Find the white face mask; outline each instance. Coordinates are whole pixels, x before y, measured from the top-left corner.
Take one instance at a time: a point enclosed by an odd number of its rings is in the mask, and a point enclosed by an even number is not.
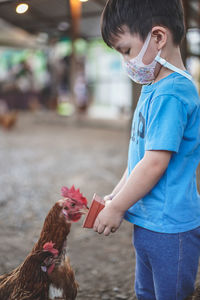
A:
[[[124,61],[124,66],[127,73],[130,78],[137,83],[142,84],[148,84],[155,80],[155,70],[157,63],[157,62],[164,66],[165,67],[173,71],[177,72],[191,80],[192,80],[192,76],[180,69],[167,62],[166,60],[160,57],[161,51],[161,49],[151,64],[146,65],[143,63],[143,59],[149,45],[151,38],[151,31],[148,35],[140,52],[137,56],[129,61]]]

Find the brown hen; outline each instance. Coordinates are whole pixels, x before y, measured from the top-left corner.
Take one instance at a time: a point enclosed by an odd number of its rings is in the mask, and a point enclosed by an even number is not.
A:
[[[55,203],[49,212],[46,218],[38,241],[34,246],[31,252],[23,263],[11,272],[0,276],[0,300],[52,300],[56,299],[71,300],[75,300],[77,293],[77,282],[76,284],[74,273],[70,265],[69,260],[66,254],[67,237],[70,231],[71,223],[76,222],[81,218],[81,215],[87,211],[87,199],[77,190],[73,187],[69,189],[63,186],[62,191],[62,195],[64,198]]]

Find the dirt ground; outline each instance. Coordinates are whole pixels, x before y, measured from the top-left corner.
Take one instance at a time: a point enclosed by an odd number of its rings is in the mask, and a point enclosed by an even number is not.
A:
[[[96,122],[91,123],[67,120],[57,116],[53,113],[41,113],[21,113],[16,127],[10,132],[0,129],[0,168],[1,172],[0,183],[0,274],[7,272],[22,262],[38,237],[45,217],[49,209],[60,197],[60,188],[64,185],[69,187],[73,184],[80,189],[83,194],[91,201],[94,192],[102,196],[110,192],[121,176],[126,164],[129,135],[129,130],[119,126],[106,126],[102,123],[97,126]],[[124,221],[118,232],[106,238],[82,227],[82,221],[73,225],[68,241],[68,252],[71,262],[76,273],[76,278],[80,286],[77,300],[98,300],[135,299],[133,290],[134,274],[134,252],[131,239],[132,233],[132,226]]]
[[[22,262],[38,237],[45,217],[48,211],[55,202],[60,199],[60,190],[63,185],[80,187],[81,192],[91,201],[94,192],[102,196],[110,192],[119,179],[126,165],[128,137],[129,132],[112,125],[110,129],[102,124],[97,126],[95,122],[91,124],[84,122],[70,121],[57,116],[53,113],[26,113],[20,114],[19,121],[14,129],[9,132],[0,129],[0,168],[1,172],[0,183],[0,275],[14,268]],[[76,278],[80,286],[77,300],[122,299],[134,299],[133,293],[134,269],[134,253],[131,243],[131,236],[132,226],[124,221],[119,231],[111,236],[106,238],[81,227],[83,220],[73,226],[68,241],[68,252],[71,262],[76,273]]]

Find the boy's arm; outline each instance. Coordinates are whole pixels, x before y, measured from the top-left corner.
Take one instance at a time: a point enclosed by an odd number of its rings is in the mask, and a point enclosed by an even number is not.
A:
[[[117,185],[114,189],[112,193],[113,195],[117,195],[117,194],[122,188],[125,184],[127,179],[127,174],[128,172],[127,167],[121,179]]]
[[[153,151],[146,151],[143,159],[138,163],[134,169],[123,187],[113,199],[111,203],[101,211],[96,220],[94,226],[94,230],[99,233],[103,233],[108,236],[112,230],[113,233],[120,225],[125,211],[133,205],[142,198],[147,195],[158,182],[166,170],[172,155],[172,152],[168,151],[159,151],[155,150]]]
[[[128,173],[127,167],[122,177],[116,186],[113,190],[111,194],[104,197],[104,200],[107,201],[112,200],[118,193],[122,188],[125,184],[127,179],[127,171]]]

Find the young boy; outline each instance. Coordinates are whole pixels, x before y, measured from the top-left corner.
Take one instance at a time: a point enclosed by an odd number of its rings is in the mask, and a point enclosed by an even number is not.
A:
[[[133,119],[133,123],[129,149],[128,166],[122,178],[111,194],[105,197],[105,200],[112,200],[99,215],[94,225],[94,231],[108,235],[118,229],[123,218],[134,224],[133,242],[136,252],[136,272],[135,289],[138,300],[182,300],[193,293],[200,251],[200,196],[197,191],[196,178],[196,171],[200,158],[200,103],[198,95],[190,74],[186,71],[181,58],[180,45],[184,35],[183,9],[179,0],[108,0],[102,16],[102,35],[104,40],[108,45],[121,53],[124,59],[124,65],[131,79],[144,85],[141,94]]]

